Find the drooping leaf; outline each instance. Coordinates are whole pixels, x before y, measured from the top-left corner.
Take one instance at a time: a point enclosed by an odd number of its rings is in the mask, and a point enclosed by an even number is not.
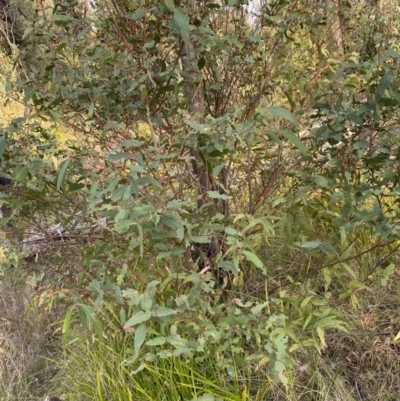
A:
[[[74,309],[70,308],[65,316],[62,331],[62,346],[65,352],[66,345],[70,327],[72,322],[73,312],[73,310]]]
[[[175,230],[176,230],[176,234],[177,238],[182,239],[184,234],[184,228],[183,223],[180,217],[177,215],[170,213],[163,213],[160,217],[160,221],[167,226]]]
[[[259,259],[259,257],[252,252],[250,251],[243,251],[243,253],[248,261],[252,262],[255,266],[261,269],[265,272],[264,266],[263,262]]]
[[[293,124],[297,127],[299,127],[299,123],[295,116],[289,111],[282,107],[276,106],[272,106],[268,108],[269,113],[277,117],[285,119]]]
[[[379,102],[384,92],[394,78],[394,73],[390,70],[383,75],[378,84],[376,92],[375,97],[376,102]]]
[[[136,329],[135,333],[134,342],[134,349],[136,357],[138,355],[139,355],[140,350],[145,340],[147,332],[147,329],[145,325],[143,324],[142,324]]]
[[[58,174],[56,188],[57,186],[57,190],[61,190],[60,189],[65,178],[66,172],[70,162],[69,160],[65,160],[67,161],[63,161],[59,172]]]
[[[282,134],[285,138],[289,140],[303,155],[306,155],[307,151],[304,145],[300,139],[297,135],[289,131],[283,131]]]

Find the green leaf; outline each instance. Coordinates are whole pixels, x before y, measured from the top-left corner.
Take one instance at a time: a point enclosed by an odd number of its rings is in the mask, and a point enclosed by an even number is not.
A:
[[[222,261],[218,263],[218,267],[220,267],[224,269],[224,270],[233,274],[233,275],[237,275],[239,272],[238,268],[235,265],[232,261]]]
[[[307,249],[313,249],[318,248],[321,244],[321,242],[319,241],[307,241],[300,245],[300,247]]]
[[[252,315],[258,315],[267,305],[268,307],[269,302],[265,302],[260,304],[259,304],[253,307],[251,310]]]
[[[202,236],[193,236],[192,235],[191,240],[196,243],[206,244],[210,242],[209,236],[208,235],[204,235]]]
[[[136,329],[135,333],[134,342],[134,349],[136,357],[139,354],[141,346],[142,346],[145,340],[147,332],[146,326],[142,324]]]
[[[321,344],[325,349],[327,346],[325,339],[325,332],[322,327],[318,326],[316,330],[321,342]]]
[[[27,166],[18,166],[14,169],[13,173],[13,177],[19,182],[22,182],[28,174],[29,170]]]
[[[151,346],[157,346],[162,345],[166,343],[166,338],[164,337],[159,337],[148,341],[146,344],[146,345]]]
[[[67,44],[64,42],[60,44],[59,44],[56,49],[55,51],[55,55],[60,52],[65,48]]]
[[[31,26],[27,26],[27,27],[24,32],[22,37],[21,40],[23,40],[32,32],[34,28],[33,27],[33,23]]]
[[[133,225],[137,225],[139,221],[135,220],[123,220],[125,221],[118,222],[115,226],[115,230],[117,233],[121,233],[126,232],[126,229],[131,226]]]
[[[307,151],[304,145],[300,139],[297,135],[289,131],[283,131],[282,134],[285,138],[291,142],[303,155],[307,155]]]
[[[380,80],[378,86],[377,85],[377,90],[375,96],[376,103],[377,102],[379,102],[384,92],[394,78],[394,73],[391,71],[387,71]]]
[[[165,3],[165,4],[171,12],[174,11],[175,7],[174,1],[172,0],[166,0]]]
[[[338,70],[335,72],[334,79],[337,80],[342,77],[346,64],[344,63],[342,63]]]
[[[32,98],[35,93],[36,89],[33,87],[29,87],[25,89],[24,103],[26,103]]]
[[[265,272],[266,272],[264,268],[263,262],[252,252],[248,251],[243,251],[243,253],[248,261],[252,262],[255,266],[261,269]]]
[[[400,57],[400,53],[392,49],[390,49],[388,50],[384,53],[390,56],[395,58],[399,58]]]
[[[221,199],[226,200],[231,199],[231,197],[227,195],[223,194],[221,194],[217,191],[208,191],[207,193],[208,197],[212,198],[213,199]]]
[[[0,157],[3,157],[4,153],[7,148],[7,142],[6,137],[7,136],[3,135],[1,136],[0,137]]]
[[[54,121],[60,124],[62,124],[62,114],[57,110],[49,110],[49,112],[51,115]]]
[[[79,312],[81,316],[85,315],[87,319],[91,324],[94,330],[97,335],[102,336],[102,330],[100,322],[95,318],[95,315],[89,306],[83,304],[79,304],[78,307]]]
[[[93,116],[94,108],[94,104],[92,101],[89,107],[88,114],[89,117],[92,117]]]
[[[184,228],[182,220],[176,215],[175,215],[171,213],[165,213],[160,216],[160,221],[165,225],[175,230],[176,230],[176,235],[180,240],[183,239],[184,232]]]
[[[222,163],[218,165],[213,168],[212,172],[212,176],[214,177],[218,176],[218,175],[222,170],[225,166],[225,163]]]
[[[73,314],[73,309],[71,308],[67,313],[64,320],[62,332],[62,347],[64,351],[65,351],[67,339],[68,338],[69,330],[71,325]]]
[[[347,119],[353,122],[358,125],[362,125],[363,124],[363,120],[359,115],[354,112],[352,112],[347,114]]]
[[[57,188],[59,191],[64,180],[67,169],[70,161],[68,160],[62,162],[62,165],[58,174],[56,189]]]
[[[125,323],[124,327],[131,327],[149,320],[151,318],[152,314],[150,312],[146,312],[140,311],[139,312],[135,314]]]
[[[336,251],[331,244],[327,243],[320,243],[318,247],[319,247],[320,250],[328,254],[332,254],[337,255],[337,253]]]
[[[107,160],[114,161],[122,159],[130,159],[132,156],[132,154],[128,152],[118,152],[120,153],[116,153],[108,154],[107,156]]]
[[[146,14],[147,10],[145,9],[137,9],[136,11],[131,18],[135,21],[137,21],[143,18]]]
[[[203,57],[201,58],[200,58],[197,64],[197,65],[199,69],[200,70],[204,68],[206,61],[205,63],[205,58]]]
[[[347,264],[345,263],[341,263],[341,265],[351,276],[355,281],[357,277],[357,276],[353,269]]]
[[[187,44],[189,43],[189,18],[187,14],[185,12],[183,8],[179,7],[174,9],[174,21],[177,25],[179,28],[180,34],[184,43]]]
[[[130,195],[131,190],[130,186],[124,185],[123,185],[114,190],[111,196],[111,198],[113,201],[117,201],[123,199],[128,195]]]
[[[293,124],[297,127],[299,127],[299,123],[295,116],[289,111],[282,107],[276,106],[272,106],[268,108],[269,113],[277,117],[285,119]]]
[[[141,308],[146,312],[150,312],[153,304],[153,300],[152,299],[148,294],[144,294],[143,298],[141,299],[140,304]]]
[[[152,314],[154,317],[158,317],[160,318],[169,316],[177,314],[177,312],[176,310],[161,306],[159,306],[159,307],[154,310],[153,310]]]

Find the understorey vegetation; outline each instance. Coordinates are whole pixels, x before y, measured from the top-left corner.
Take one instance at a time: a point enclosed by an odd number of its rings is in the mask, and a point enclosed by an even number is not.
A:
[[[25,3],[21,0],[0,0],[2,53],[0,143],[0,400],[43,400],[45,396],[56,396],[63,400],[257,400],[398,400],[400,318],[396,315],[400,294],[398,278],[400,168],[399,125],[400,83],[399,10],[388,1],[272,1],[106,0],[87,3],[74,0]]]

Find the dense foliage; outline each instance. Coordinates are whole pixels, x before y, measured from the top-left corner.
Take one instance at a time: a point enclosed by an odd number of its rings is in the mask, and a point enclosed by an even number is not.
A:
[[[25,106],[22,114],[3,128],[0,136],[1,176],[13,178],[13,185],[1,193],[12,214],[1,221],[7,232],[9,259],[33,266],[41,290],[36,303],[65,304],[67,307],[62,342],[65,348],[72,335],[90,329],[98,338],[112,340],[137,383],[142,383],[142,372],[158,377],[154,366],[195,372],[205,361],[218,368],[237,391],[243,391],[235,378],[259,371],[287,387],[293,352],[308,345],[320,350],[326,346],[326,330],[344,330],[346,323],[335,308],[338,301],[349,299],[357,306],[357,299],[376,282],[386,286],[395,271],[392,259],[399,247],[399,55],[391,34],[382,28],[384,14],[376,14],[377,5],[343,4],[338,8],[328,2],[283,1],[250,7],[243,1],[102,1],[90,6],[73,0],[54,3],[51,9],[43,8],[27,23],[16,65],[17,77],[9,80],[9,96]],[[232,394],[219,392],[204,377],[192,380],[202,383],[194,400],[204,392],[229,400]],[[380,16],[372,27],[361,16],[359,5],[368,10],[367,16]],[[343,37],[327,40],[339,20]],[[372,263],[364,265],[362,256],[370,252]]]

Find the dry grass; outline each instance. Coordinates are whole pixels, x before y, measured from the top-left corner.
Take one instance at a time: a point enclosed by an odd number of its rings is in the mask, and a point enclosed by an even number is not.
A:
[[[359,294],[359,308],[355,309],[350,303],[344,302],[336,305],[345,319],[351,323],[350,333],[333,336],[327,333],[327,347],[321,355],[310,349],[299,351],[296,356],[296,363],[289,373],[292,392],[277,388],[264,400],[289,401],[397,401],[400,390],[400,345],[392,340],[400,328],[400,315],[395,279],[385,287],[375,284],[370,292],[364,291]],[[18,270],[14,269],[0,280],[0,401],[41,401],[54,385],[63,388],[63,379],[55,375],[56,368],[49,360],[53,360],[62,367],[66,360],[55,349],[54,342],[59,343],[59,339],[53,337],[52,324],[62,317],[62,311],[58,316],[54,311],[50,314],[45,310],[30,309],[28,314],[26,311],[33,296],[37,295],[31,286],[21,284],[21,280],[16,279]],[[77,400],[79,389],[75,389],[76,393],[72,391],[67,400]],[[83,369],[87,369],[97,361],[89,359]],[[292,259],[293,268],[297,268],[301,261]],[[79,375],[79,371],[72,369],[69,373]],[[252,292],[256,293],[260,290],[255,287]],[[72,361],[71,365],[75,366],[78,361]],[[76,350],[81,346],[78,340]]]
[[[350,331],[355,334],[332,338],[329,342],[328,347],[323,359],[328,359],[338,367],[341,375],[355,391],[360,401],[394,401],[399,399],[400,389],[400,382],[398,378],[400,371],[400,344],[392,340],[400,329],[400,312],[398,306],[399,300],[396,293],[395,282],[390,286],[384,287],[374,286],[371,292],[364,294],[360,301],[360,308],[356,311],[348,305],[342,307],[342,312],[346,319],[353,323],[354,327]]]
[[[30,286],[23,285],[10,275],[1,277],[0,284],[0,400],[4,401],[27,400],[42,400],[47,391],[47,384],[54,372],[54,368],[47,358],[51,357],[54,353],[54,348],[51,337],[54,330],[50,326],[51,317],[47,312],[28,308],[34,292]]]

